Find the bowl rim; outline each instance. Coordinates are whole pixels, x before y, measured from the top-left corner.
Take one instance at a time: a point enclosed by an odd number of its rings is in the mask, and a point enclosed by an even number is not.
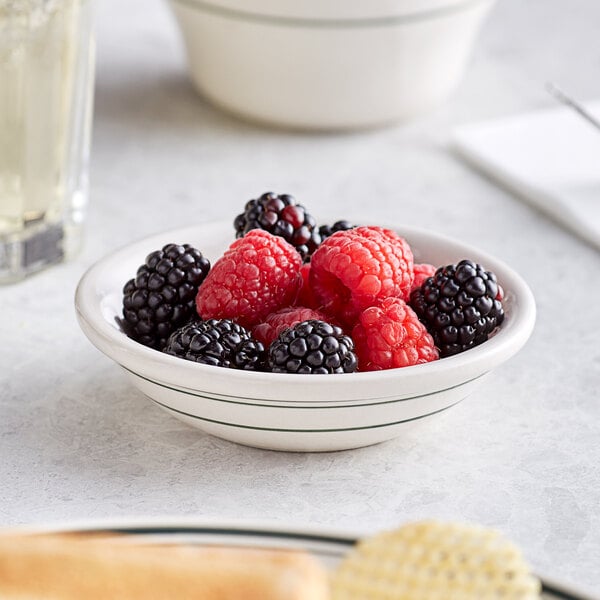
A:
[[[229,221],[213,220],[146,236],[112,251],[92,264],[84,273],[75,289],[75,310],[83,330],[92,343],[106,355],[123,367],[139,375],[152,375],[156,381],[155,371],[166,368],[184,378],[204,380],[218,375],[233,385],[247,383],[268,386],[276,383],[280,386],[302,383],[303,389],[322,387],[325,382],[328,387],[346,384],[368,388],[372,384],[392,383],[401,379],[405,381],[433,381],[440,376],[460,372],[465,374],[461,381],[469,381],[472,373],[482,374],[509,358],[522,347],[530,336],[535,323],[536,309],[533,293],[521,276],[504,262],[481,250],[446,235],[422,228],[393,224],[386,225],[406,238],[421,237],[435,239],[440,243],[460,248],[466,257],[473,257],[488,269],[494,271],[505,288],[511,291],[520,303],[515,314],[508,312],[506,321],[493,336],[484,343],[465,352],[428,363],[394,369],[346,374],[329,374],[325,380],[321,377],[303,377],[299,375],[226,369],[184,360],[144,346],[131,339],[109,322],[102,313],[101,300],[109,293],[122,288],[125,282],[115,283],[110,289],[99,292],[96,288],[99,281],[111,268],[134,253],[147,253],[173,239],[190,239],[204,228],[231,227]],[[176,384],[183,389],[201,389],[181,384]],[[160,381],[174,381],[171,377]],[[138,368],[141,362],[145,368]],[[434,385],[431,390],[440,389]],[[307,397],[303,402],[311,402]]]
[[[253,0],[251,8],[246,0],[170,0],[171,4],[230,20],[288,27],[313,28],[352,28],[397,26],[433,20],[462,13],[482,5],[493,5],[496,0],[373,0],[367,3],[349,2],[345,0],[321,0],[317,2],[299,3],[295,0]]]

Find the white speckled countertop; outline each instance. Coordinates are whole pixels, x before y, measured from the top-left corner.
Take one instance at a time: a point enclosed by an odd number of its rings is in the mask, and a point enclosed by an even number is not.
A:
[[[446,147],[450,132],[455,125],[553,105],[543,88],[552,79],[581,99],[600,98],[600,3],[592,0],[534,0],[501,0],[486,25],[461,87],[445,107],[407,126],[345,135],[313,135],[264,130],[221,114],[196,96],[186,78],[182,50],[168,10],[160,0],[104,0],[98,3],[98,67],[91,196],[86,247],[78,259],[0,291],[0,525],[92,518],[169,515],[274,520],[370,531],[420,517],[468,520],[499,528],[520,545],[537,570],[593,590],[600,589],[600,320],[600,253],[464,166]],[[293,194],[316,214],[363,215],[367,205],[374,219],[433,228],[477,245],[514,266],[531,285],[538,303],[538,324],[528,346],[488,378],[485,387],[435,421],[417,437],[409,437],[361,450],[319,455],[284,454],[241,447],[200,433],[169,417],[132,388],[121,371],[88,342],[74,321],[73,294],[78,278],[91,263],[114,248],[151,233],[207,219],[232,218],[247,199],[269,189]]]

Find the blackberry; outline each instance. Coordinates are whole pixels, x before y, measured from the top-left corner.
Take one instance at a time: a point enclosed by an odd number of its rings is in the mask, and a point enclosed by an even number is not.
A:
[[[433,337],[441,357],[453,355],[478,345],[487,340],[491,332],[503,322],[504,316],[497,279],[494,273],[487,271],[480,265],[470,260],[462,260],[456,264],[441,267],[418,288],[411,293],[410,304]]]
[[[128,281],[123,289],[123,318],[120,322],[127,335],[142,344],[160,350],[165,344],[170,334],[178,327],[189,321],[195,314],[195,299],[198,288],[210,270],[210,263],[200,251],[188,245],[168,244],[148,255],[144,264],[138,268],[136,277]]]
[[[325,239],[338,231],[346,231],[355,228],[356,226],[351,224],[348,220],[340,220],[331,225],[321,225],[318,230],[322,242]]]
[[[262,370],[265,360],[265,350],[262,344],[251,337],[250,333],[242,326],[229,319],[211,319],[206,321],[191,322],[172,333],[163,351],[167,354],[203,364],[247,370]]]
[[[321,242],[316,225],[316,221],[301,204],[298,204],[293,196],[286,194],[278,195],[272,192],[267,192],[258,198],[248,201],[243,212],[236,217],[234,223],[237,238],[243,237],[247,232],[253,229],[263,229],[274,235],[282,237],[297,249],[303,258],[307,258]]]
[[[266,362],[266,353],[264,345],[256,339],[250,338],[242,341],[237,347],[233,356],[233,367],[238,369],[260,371],[264,370]]]
[[[271,371],[278,373],[318,374],[349,373],[356,371],[358,364],[352,339],[344,334],[340,328],[320,320],[308,320],[297,324],[293,327],[282,332],[269,348],[268,365]]]

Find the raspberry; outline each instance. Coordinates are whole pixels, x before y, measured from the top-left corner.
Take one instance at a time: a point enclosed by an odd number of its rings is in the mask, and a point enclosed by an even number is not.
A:
[[[498,283],[498,291],[495,297],[495,300],[502,301],[504,298],[504,291],[502,287]]]
[[[319,310],[319,302],[315,296],[314,292],[310,284],[310,262],[308,262],[303,264],[301,268],[302,284],[296,303],[299,306],[311,308]]]
[[[123,290],[123,318],[121,325],[128,336],[140,343],[155,349],[161,350],[172,332],[195,316],[194,301],[199,286],[204,280],[210,269],[210,263],[200,251],[186,244],[167,244],[160,250],[156,250],[147,256],[144,264],[139,267],[135,278],[128,281]]]
[[[351,338],[343,334],[342,330],[338,327],[320,320],[308,320],[297,324],[293,327],[284,330],[269,348],[268,365],[273,372],[282,373],[317,374],[350,373],[357,370],[357,358],[354,352],[354,345]]]
[[[261,229],[282,237],[296,248],[304,258],[308,257],[320,243],[321,239],[318,233],[315,220],[302,205],[297,203],[294,197],[288,194],[278,195],[272,192],[267,192],[258,198],[248,201],[243,212],[235,217],[234,226],[238,238],[255,229]]]
[[[213,319],[206,321],[192,322],[177,330],[172,333],[163,351],[167,354],[203,364],[247,370],[262,370],[266,357],[263,345],[251,337],[248,331],[233,321],[226,319],[221,320]]]
[[[486,341],[493,330],[503,322],[504,312],[500,298],[503,294],[494,273],[485,270],[483,266],[470,260],[463,260],[458,263],[441,267],[436,271],[433,277],[426,279],[422,286],[411,293],[410,304],[433,337],[442,357],[459,353]]]
[[[411,288],[411,292],[416,289],[420,287],[426,279],[434,275],[437,268],[431,264],[423,263],[421,264],[414,264],[413,270],[414,276],[414,280]]]
[[[352,332],[361,371],[371,371],[402,367],[429,362],[439,358],[433,339],[412,309],[400,298],[387,298],[378,305],[370,307],[362,312]]]
[[[310,253],[312,254],[320,244],[324,240],[329,237],[334,233],[351,229],[358,227],[345,220],[338,220],[332,225],[322,225],[318,227],[315,238],[318,243],[311,248]],[[310,261],[311,256],[305,257],[305,261]]]
[[[253,336],[267,347],[286,329],[290,328],[300,322],[310,320],[326,320],[326,317],[318,311],[301,306],[284,308],[268,316],[264,322],[255,326],[252,331]]]
[[[242,238],[235,241],[213,267],[198,291],[196,302],[197,311],[202,319],[231,319],[248,328],[264,320],[269,314],[294,303],[302,282],[300,271],[302,260],[298,252],[282,238],[258,229],[249,232]]]
[[[340,231],[323,241],[312,257],[309,281],[322,311],[333,316],[344,326],[353,326],[361,311],[388,297],[397,297],[408,299],[413,279],[413,255],[408,243],[393,231],[378,227],[362,227]]]

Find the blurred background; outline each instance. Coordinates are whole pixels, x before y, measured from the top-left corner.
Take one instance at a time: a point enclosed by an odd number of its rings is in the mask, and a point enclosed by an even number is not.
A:
[[[225,205],[240,207],[244,201],[269,189],[293,194],[314,213],[345,217],[339,210],[357,213],[363,208],[371,214],[384,217],[393,211],[394,220],[422,226],[443,223],[448,234],[468,234],[472,243],[494,242],[478,224],[492,218],[516,235],[532,226],[555,228],[553,224],[478,177],[447,150],[454,126],[557,105],[544,89],[547,81],[554,81],[582,101],[600,97],[600,49],[598,39],[600,8],[593,0],[574,0],[567,5],[559,0],[501,0],[495,4],[478,37],[463,78],[455,92],[443,106],[408,123],[383,129],[343,134],[301,134],[267,129],[244,122],[218,110],[197,95],[188,79],[183,45],[167,3],[156,0],[131,0],[125,5],[115,0],[105,0],[97,5],[98,60],[89,227],[100,226],[133,203],[137,206],[128,228],[122,227],[109,242],[111,246],[146,233],[195,220],[230,217]],[[498,247],[488,247],[489,252],[510,252],[501,238]],[[154,207],[162,206],[162,222],[156,223]],[[104,248],[87,248],[97,256]]]

